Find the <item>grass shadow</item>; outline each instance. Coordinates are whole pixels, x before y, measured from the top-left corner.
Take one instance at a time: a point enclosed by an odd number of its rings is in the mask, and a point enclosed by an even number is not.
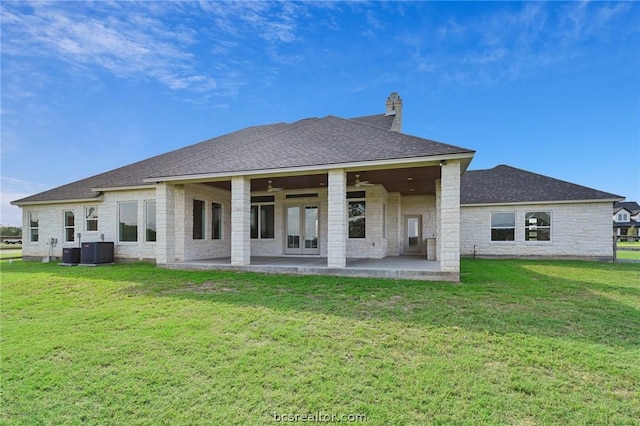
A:
[[[339,277],[274,275],[244,272],[214,271],[169,271],[145,264],[128,264],[95,268],[62,268],[55,265],[33,265],[23,268],[15,264],[14,272],[41,273],[62,279],[69,277],[91,280],[113,280],[123,283],[119,291],[131,296],[147,296],[184,299],[205,303],[213,302],[239,306],[259,307],[287,313],[292,311],[352,318],[358,320],[397,321],[411,325],[458,328],[479,332],[501,335],[514,333],[581,341],[615,347],[631,348],[640,346],[640,269],[637,265],[566,261],[462,260],[462,285],[416,281]]]

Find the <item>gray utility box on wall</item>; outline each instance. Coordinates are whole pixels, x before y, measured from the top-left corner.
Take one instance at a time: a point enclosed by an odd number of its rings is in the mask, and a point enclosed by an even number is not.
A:
[[[89,264],[114,263],[114,242],[85,242],[81,244],[81,264]]]

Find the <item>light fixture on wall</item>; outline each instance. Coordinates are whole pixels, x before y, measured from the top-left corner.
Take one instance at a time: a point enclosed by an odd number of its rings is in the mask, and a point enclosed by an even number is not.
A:
[[[447,160],[441,160],[439,164],[441,167],[447,164]]]

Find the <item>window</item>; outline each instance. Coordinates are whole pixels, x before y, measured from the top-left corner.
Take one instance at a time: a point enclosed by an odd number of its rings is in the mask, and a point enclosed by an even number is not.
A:
[[[273,239],[275,234],[274,229],[275,218],[274,211],[274,205],[270,204],[251,205],[251,215],[250,219],[251,225],[251,238],[256,239]]]
[[[199,240],[203,239],[205,234],[204,229],[205,225],[204,221],[205,217],[205,205],[204,201],[193,199],[193,240]]]
[[[39,238],[39,222],[38,213],[36,212],[30,212],[29,215],[29,221],[30,241],[33,242],[38,242]]]
[[[64,242],[73,242],[75,235],[75,216],[73,211],[64,211]]]
[[[551,212],[525,212],[525,241],[550,241],[551,225]]]
[[[515,213],[491,213],[491,241],[515,241]]]
[[[348,206],[348,217],[349,221],[348,238],[366,238],[366,230],[365,232],[366,224],[365,216],[366,208],[366,204],[365,200],[360,200],[356,201],[349,201]]]
[[[137,202],[124,202],[119,204],[119,209],[118,213],[119,221],[119,242],[136,242],[138,239],[138,222],[137,211],[138,209]]]
[[[149,242],[153,242],[157,241],[156,228],[156,201],[145,201],[145,241]]]
[[[275,209],[273,204],[275,200],[275,198],[272,194],[267,196],[255,196],[251,197],[251,214],[250,218],[251,228],[251,239],[273,239],[274,237]]]
[[[626,213],[618,213],[617,218],[617,222],[625,222],[629,221],[628,214]]]
[[[98,231],[98,218],[97,207],[93,206],[85,207],[85,231]]]
[[[212,239],[217,240],[222,239],[222,205],[218,203],[212,203]]]

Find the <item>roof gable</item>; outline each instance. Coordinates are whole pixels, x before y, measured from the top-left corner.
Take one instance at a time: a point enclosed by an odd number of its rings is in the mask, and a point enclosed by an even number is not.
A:
[[[276,132],[286,124],[283,123],[270,125],[249,127],[245,129],[159,155],[84,179],[67,184],[15,201],[16,204],[34,202],[85,199],[97,198],[100,194],[92,190],[92,188],[101,188],[146,185],[143,180],[158,170],[173,167],[178,167],[193,158],[204,155],[215,147],[219,149],[225,149],[240,141],[255,139],[272,132]]]
[[[461,183],[461,204],[494,204],[532,202],[571,201],[594,200],[609,200],[622,199],[624,197],[575,184],[504,165],[499,165],[492,169],[468,171],[463,175]]]
[[[240,141],[227,149],[222,149],[218,146],[206,153],[192,157],[176,167],[166,167],[151,174],[147,178],[155,178],[263,170],[272,170],[310,166],[334,166],[347,163],[360,162],[370,162],[418,157],[465,153],[472,154],[474,151],[396,132],[365,124],[357,121],[328,116],[324,118],[305,119],[285,126],[274,132],[255,139]]]
[[[613,207],[614,214],[615,212],[616,214],[619,210],[624,209],[628,211],[631,215],[634,215],[640,213],[640,205],[636,202],[629,201],[625,202],[616,202]]]
[[[388,130],[389,120],[382,115],[362,117],[349,120],[332,116],[306,119],[289,124],[283,123],[251,127],[147,159],[16,201],[15,204],[96,198],[100,195],[91,188],[112,188],[145,185],[145,180],[212,174],[236,173],[287,168],[318,166],[334,167],[343,164],[357,162],[370,162],[456,154],[469,154],[470,158],[475,151]]]

